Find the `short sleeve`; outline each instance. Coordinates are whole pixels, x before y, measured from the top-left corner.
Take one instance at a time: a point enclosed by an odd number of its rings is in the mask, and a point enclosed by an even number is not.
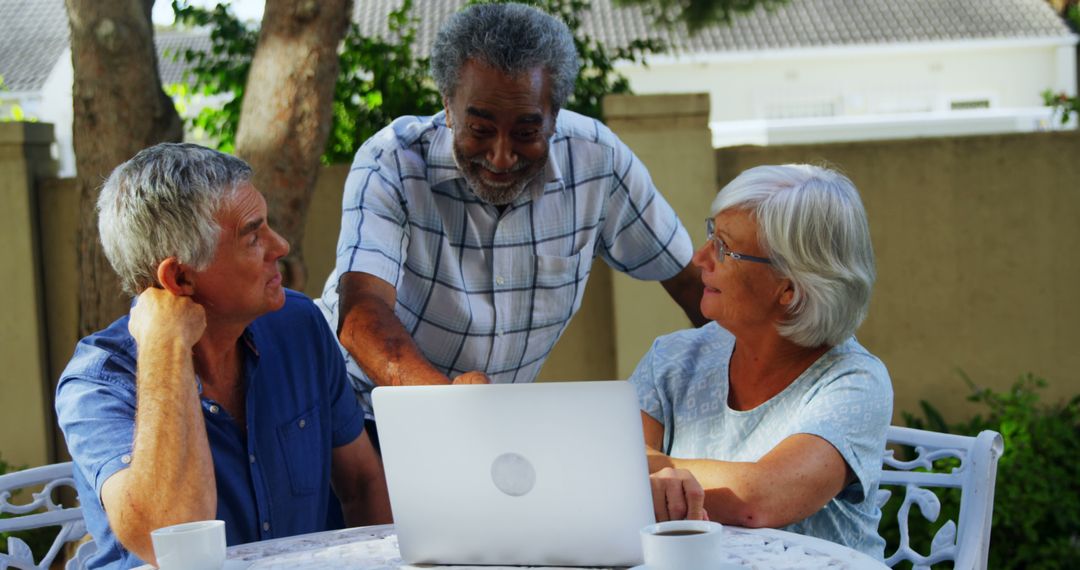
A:
[[[872,485],[879,481],[886,434],[892,416],[892,389],[887,373],[879,362],[873,362],[866,366],[852,367],[835,376],[820,379],[818,389],[809,394],[809,400],[800,412],[794,432],[816,435],[826,440],[838,450],[857,478],[857,482],[842,491],[839,498],[855,503],[861,502]]]
[[[336,275],[340,276],[350,272],[365,272],[397,286],[408,243],[407,218],[400,176],[399,151],[380,148],[373,139],[358,152],[345,183],[342,207],[342,218],[336,257]],[[392,136],[392,130],[386,129],[379,136]]]
[[[624,144],[616,140],[614,162],[613,186],[610,190],[609,201],[598,252],[610,266],[635,278],[647,280],[665,280],[674,276],[689,264],[693,251],[693,245],[686,230],[671,207],[655,187],[645,166]]]
[[[628,381],[635,388],[641,410],[663,425],[665,429],[663,448],[665,452],[670,448],[669,434],[673,419],[670,405],[666,393],[658,384],[659,379],[654,364],[657,354],[662,350],[658,339],[638,364]]]
[[[320,360],[325,363],[331,419],[331,447],[339,447],[352,442],[362,433],[364,417],[355,395],[349,383],[344,360],[332,332],[327,323],[317,310],[312,310],[312,325],[319,334]]]
[[[100,503],[102,485],[112,475],[129,466],[133,447],[135,412],[135,395],[129,388],[103,380],[78,377],[62,378],[57,392],[56,407],[58,422],[64,434],[68,449],[76,468],[81,470],[83,477],[93,488]]]

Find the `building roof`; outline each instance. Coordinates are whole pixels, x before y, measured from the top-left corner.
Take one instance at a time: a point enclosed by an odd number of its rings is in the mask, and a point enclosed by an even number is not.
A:
[[[0,0],[0,74],[4,79],[3,88],[10,91],[33,91],[39,89],[44,83],[60,57],[68,46],[68,22],[63,0]]]
[[[3,78],[3,89],[14,92],[33,92],[42,88],[50,73],[69,46],[69,25],[64,0],[0,0],[0,74]],[[163,84],[180,82],[187,67],[182,57],[175,61],[171,53],[181,53],[184,48],[209,49],[210,42],[208,34],[203,32],[159,31],[154,35],[157,46],[159,70]]]
[[[683,27],[667,28],[653,24],[640,7],[615,7],[612,0],[592,0],[592,10],[582,18],[585,33],[611,47],[626,46],[633,38],[663,39],[672,54],[726,53],[842,46],[864,46],[1004,39],[1072,39],[1071,30],[1044,0],[793,0],[772,12],[759,7],[755,11],[736,17],[731,25],[713,25],[692,36]],[[56,62],[68,46],[69,29],[63,0],[0,0],[0,74],[8,91],[35,91],[41,88]],[[160,71],[165,85],[182,81],[186,64],[170,55],[186,48],[207,48],[210,40],[205,32],[159,31],[156,35]],[[417,55],[426,56],[438,28],[449,15],[464,6],[467,0],[422,0],[413,2],[412,16],[418,18]],[[363,0],[354,3],[354,18],[365,35],[385,36],[387,17],[403,0]]]
[[[188,49],[207,52],[211,47],[211,40],[209,34],[203,31],[180,31],[174,30],[164,31],[158,30],[155,34],[155,42],[158,53],[158,67],[162,84],[167,85],[184,82],[184,75],[190,66],[185,62],[184,54]]]
[[[794,0],[772,11],[760,7],[749,13],[736,16],[732,24],[708,26],[692,37],[683,26],[668,28],[654,24],[641,7],[615,7],[612,0],[592,0],[592,9],[582,20],[584,32],[611,47],[621,47],[638,38],[662,39],[674,54],[692,54],[833,47],[1004,39],[1071,39],[1071,30],[1044,0]],[[425,0],[413,3],[413,15],[421,18],[416,41],[421,53],[425,56],[437,29],[447,16],[464,5],[467,0]],[[385,35],[388,13],[402,4],[402,0],[365,0],[355,4],[355,18],[365,35]]]

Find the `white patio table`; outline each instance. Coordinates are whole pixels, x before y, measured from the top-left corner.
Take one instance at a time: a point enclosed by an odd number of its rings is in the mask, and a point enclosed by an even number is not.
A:
[[[399,555],[396,535],[392,524],[323,532],[234,546],[228,549],[228,561],[224,570],[249,570],[339,568],[373,570],[413,570],[435,568],[439,566],[405,564]],[[725,526],[725,560],[717,562],[758,570],[863,569],[888,569],[884,564],[854,550],[823,540],[772,529],[749,529]],[[453,570],[496,570],[509,567],[483,566],[452,566]]]

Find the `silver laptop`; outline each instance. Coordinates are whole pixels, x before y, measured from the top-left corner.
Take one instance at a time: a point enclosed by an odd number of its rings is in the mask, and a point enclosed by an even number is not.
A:
[[[643,562],[638,531],[654,519],[638,402],[632,385],[621,381],[375,388],[373,402],[401,556],[409,564],[531,565],[542,566],[633,566]]]

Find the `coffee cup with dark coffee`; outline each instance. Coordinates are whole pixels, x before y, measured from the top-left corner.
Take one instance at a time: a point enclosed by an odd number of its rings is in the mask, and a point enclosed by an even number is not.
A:
[[[721,524],[708,521],[669,521],[646,526],[641,531],[641,535],[645,567],[648,570],[672,570],[707,569],[717,567],[723,559],[723,528]]]

